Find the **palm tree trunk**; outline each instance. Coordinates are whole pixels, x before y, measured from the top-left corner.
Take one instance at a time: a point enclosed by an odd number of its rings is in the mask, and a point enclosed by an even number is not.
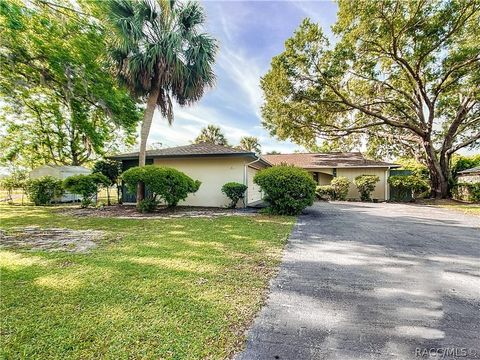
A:
[[[139,164],[140,167],[145,166],[146,160],[146,146],[153,118],[154,112],[156,107],[159,91],[158,86],[154,88],[148,97],[147,106],[145,110],[142,124],[141,128],[140,137]],[[139,182],[137,185],[137,207],[139,202],[144,199],[145,195],[145,187],[143,182]]]

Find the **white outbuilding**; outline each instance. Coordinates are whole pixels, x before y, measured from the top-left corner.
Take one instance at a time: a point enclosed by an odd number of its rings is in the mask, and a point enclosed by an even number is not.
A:
[[[29,178],[34,179],[40,178],[46,176],[51,176],[58,179],[63,180],[71,176],[81,174],[86,175],[91,173],[91,170],[82,166],[67,166],[47,165],[43,165],[32,170],[29,174]],[[66,202],[75,201],[79,200],[79,197],[80,196],[66,192],[60,200],[62,202]]]

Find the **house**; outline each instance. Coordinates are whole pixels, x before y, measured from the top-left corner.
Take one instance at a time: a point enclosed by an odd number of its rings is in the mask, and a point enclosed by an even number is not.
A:
[[[183,172],[195,180],[200,180],[202,184],[197,192],[189,195],[187,199],[179,205],[217,207],[225,207],[229,202],[228,198],[221,192],[221,187],[228,182],[235,182],[247,184],[248,188],[245,199],[247,204],[258,202],[262,197],[259,187],[253,183],[253,178],[257,171],[271,165],[263,159],[255,155],[255,153],[234,148],[207,143],[201,143],[183,146],[147,151],[146,158],[146,164],[171,167]],[[122,162],[123,171],[138,164],[138,152],[116,155],[111,158]],[[135,194],[123,191],[122,200],[126,203],[135,201]]]
[[[267,167],[280,164],[289,164],[301,167],[312,173],[313,178],[321,185],[328,184],[336,176],[345,176],[352,181],[356,176],[367,174],[378,175],[380,180],[372,196],[377,199],[382,200],[388,199],[389,190],[387,180],[389,173],[389,169],[400,166],[385,162],[365,159],[361,153],[327,153],[321,154],[303,153],[258,156],[251,152],[229,147],[207,143],[200,143],[183,146],[147,151],[146,156],[146,164],[171,167],[181,171],[196,180],[200,180],[202,184],[197,192],[188,196],[188,198],[179,205],[219,207],[225,207],[229,202],[228,198],[221,192],[221,187],[228,182],[236,182],[246,184],[248,188],[246,194],[246,205],[251,205],[263,199],[261,189],[253,182],[253,178],[258,171]],[[138,152],[115,155],[111,158],[122,162],[123,171],[138,164]],[[124,191],[123,202],[135,202],[135,194]],[[358,192],[352,183],[349,198],[359,198]]]
[[[480,183],[480,167],[476,167],[468,169],[458,172],[458,183]]]
[[[51,176],[58,179],[63,180],[70,176],[82,174],[85,175],[92,173],[90,169],[80,166],[68,166],[46,165],[42,166],[38,167],[29,172],[29,178],[34,179],[40,178],[46,176]],[[68,202],[80,200],[81,198],[78,194],[73,194],[66,192],[59,201],[64,202]]]
[[[268,155],[262,157],[272,165],[287,164],[303,168],[311,173],[316,182],[320,185],[328,185],[334,177],[341,176],[348,178],[351,183],[348,195],[348,199],[360,199],[360,195],[353,182],[354,178],[360,175],[376,175],[381,178],[372,194],[372,199],[385,200],[389,200],[389,186],[387,180],[389,176],[390,169],[400,167],[400,165],[386,162],[367,159],[359,152],[334,152],[330,153],[296,153],[290,154]]]

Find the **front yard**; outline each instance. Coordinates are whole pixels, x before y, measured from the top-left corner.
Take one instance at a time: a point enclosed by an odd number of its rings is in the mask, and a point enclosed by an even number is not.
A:
[[[59,214],[58,209],[11,206],[0,206],[0,228],[8,235],[13,234],[16,227],[66,228],[73,230],[92,230],[103,234],[96,247],[85,252],[39,250],[35,248],[28,249],[8,246],[0,249],[1,281],[1,312],[2,358],[71,358],[75,359],[112,358],[155,358],[176,359],[223,358],[228,357],[243,344],[245,330],[263,301],[264,290],[280,259],[281,250],[292,227],[294,219],[289,217],[242,216],[223,216],[210,218],[150,219],[130,219],[83,217]]]

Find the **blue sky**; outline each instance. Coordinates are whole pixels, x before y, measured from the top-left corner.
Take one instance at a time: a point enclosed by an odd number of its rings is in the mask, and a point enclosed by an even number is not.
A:
[[[176,107],[174,124],[170,127],[156,112],[148,143],[161,143],[165,146],[186,145],[197,136],[201,128],[209,124],[216,124],[222,128],[231,144],[236,145],[242,135],[253,135],[259,137],[263,152],[274,150],[284,152],[291,152],[300,148],[296,145],[273,139],[261,126],[260,107],[262,103],[262,92],[259,86],[260,77],[268,71],[272,57],[282,52],[285,40],[289,38],[305,17],[309,17],[322,25],[326,34],[330,34],[330,26],[335,22],[337,7],[333,2],[319,1],[313,2],[298,1],[203,1],[207,16],[207,31],[218,40],[220,46],[215,69],[217,83],[215,88],[211,89],[198,104],[187,108]]]

